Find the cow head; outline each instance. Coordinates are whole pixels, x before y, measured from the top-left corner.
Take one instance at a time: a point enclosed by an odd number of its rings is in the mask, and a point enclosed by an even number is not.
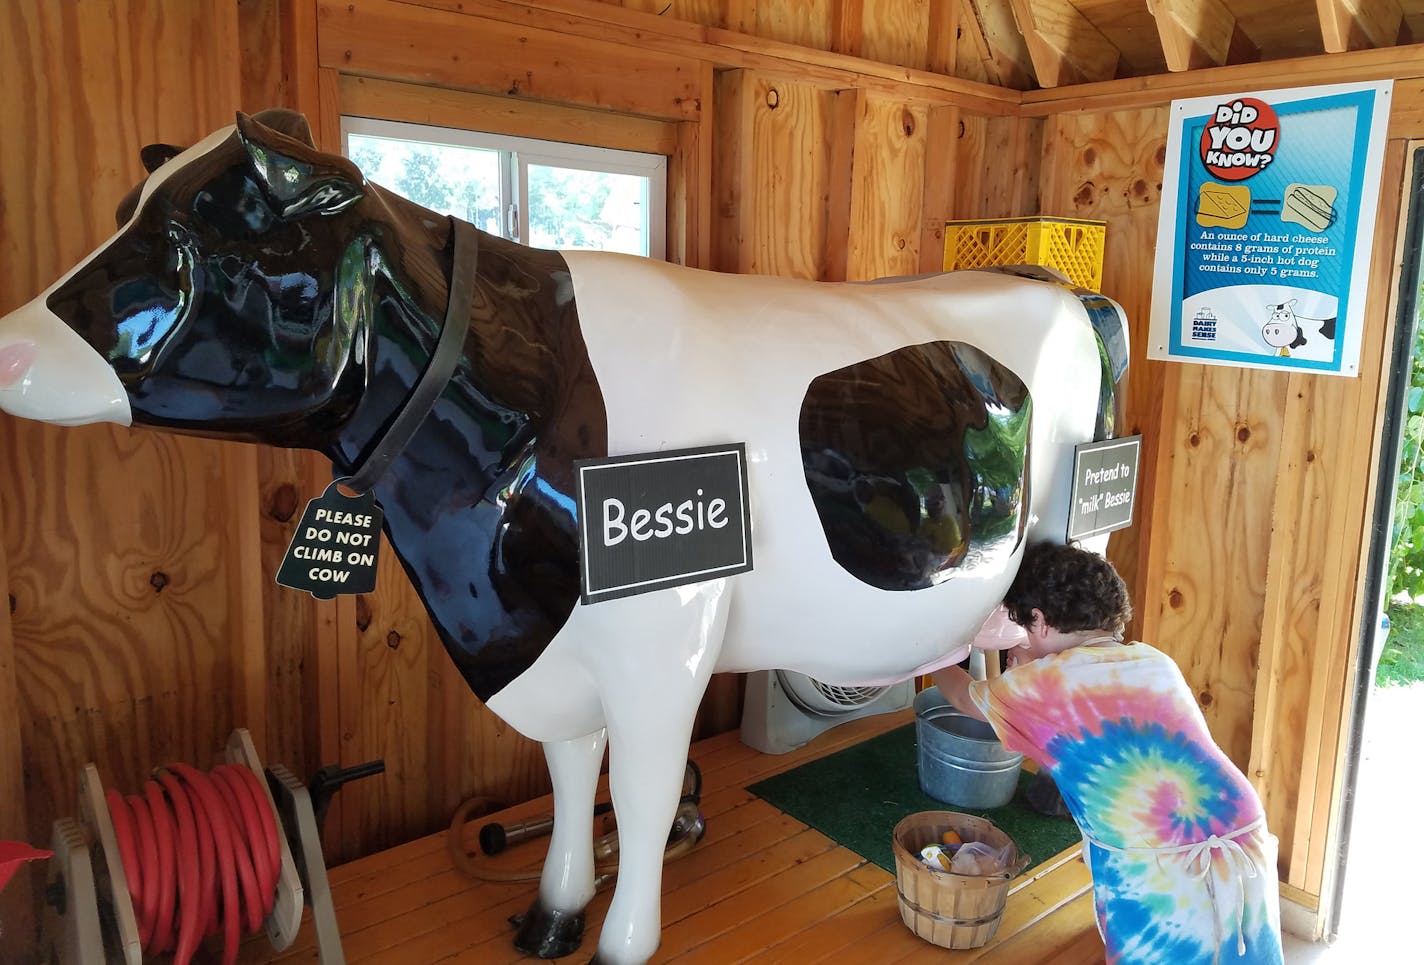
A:
[[[1305,344],[1306,340],[1293,309],[1296,299],[1291,299],[1285,302],[1268,306],[1271,313],[1262,330],[1262,337],[1268,346],[1275,348],[1299,348]]]
[[[103,421],[275,442],[298,434],[309,440],[348,417],[361,391],[366,323],[372,300],[367,264],[371,233],[360,229],[359,207],[367,188],[358,170],[343,158],[316,151],[305,119],[289,111],[267,111],[217,132],[187,150],[151,145],[142,155],[150,176],[119,205],[117,233],[39,297],[0,320],[0,410],[28,418],[70,425]]]

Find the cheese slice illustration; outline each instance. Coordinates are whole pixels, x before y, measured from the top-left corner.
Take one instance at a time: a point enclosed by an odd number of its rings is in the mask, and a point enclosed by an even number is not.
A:
[[[1201,227],[1243,228],[1250,213],[1251,196],[1249,187],[1242,185],[1226,185],[1208,181],[1199,188],[1196,210],[1196,220]]]

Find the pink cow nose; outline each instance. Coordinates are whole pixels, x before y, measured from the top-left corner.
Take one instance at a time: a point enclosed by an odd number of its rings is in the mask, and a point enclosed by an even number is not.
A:
[[[21,380],[35,360],[36,354],[35,346],[27,342],[19,342],[11,345],[0,347],[0,389],[11,387]]]

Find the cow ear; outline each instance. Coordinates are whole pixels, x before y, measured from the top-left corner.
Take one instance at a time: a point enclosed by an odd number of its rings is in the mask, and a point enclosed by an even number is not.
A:
[[[157,143],[144,146],[140,151],[140,159],[146,171],[151,174],[158,170],[163,164],[180,154],[184,148],[162,143]]]
[[[309,214],[336,214],[362,198],[364,194],[364,180],[358,168],[345,158],[321,152],[310,145],[239,112],[237,116],[237,131],[257,177],[269,199],[285,217],[297,217]]]
[[[264,109],[252,115],[252,119],[265,126],[297,140],[310,147],[315,147],[315,142],[308,122],[305,116],[299,112],[281,108]]]

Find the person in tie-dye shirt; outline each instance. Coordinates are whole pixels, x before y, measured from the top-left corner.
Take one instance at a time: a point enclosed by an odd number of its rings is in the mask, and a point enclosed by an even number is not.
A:
[[[1092,873],[1097,921],[1110,965],[1192,965],[1196,963],[1281,964],[1276,838],[1267,832],[1261,801],[1251,784],[1213,740],[1192,693],[1175,661],[1147,644],[1121,642],[1132,611],[1124,583],[1105,558],[1074,547],[1040,543],[1029,545],[1000,613],[1025,630],[1017,643],[1005,640],[1002,629],[982,634],[976,644],[1010,649],[1009,666],[997,679],[975,681],[959,666],[936,672],[934,681],[956,709],[989,722],[1006,747],[1031,757],[1053,778],[1084,837],[1084,857]]]

